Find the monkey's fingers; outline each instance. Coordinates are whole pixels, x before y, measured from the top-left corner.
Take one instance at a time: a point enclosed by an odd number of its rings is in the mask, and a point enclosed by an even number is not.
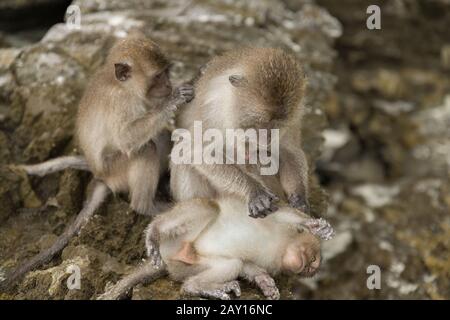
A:
[[[193,86],[189,84],[185,84],[181,86],[180,85],[179,92],[180,96],[184,103],[188,103],[194,99],[195,95],[195,91]]]
[[[106,185],[99,181],[97,181],[93,189],[91,196],[73,223],[65,230],[63,234],[59,236],[55,243],[49,248],[41,252],[8,274],[5,281],[0,284],[1,289],[8,288],[27,273],[50,261],[53,257],[66,247],[71,238],[75,236],[86,224],[93,215],[98,207],[103,203],[110,191]]]
[[[258,287],[263,293],[266,298],[270,300],[277,300],[280,298],[280,294],[275,282],[274,279],[267,274],[262,274],[255,277],[255,283]]]
[[[149,259],[151,265],[155,267],[161,267],[162,265],[162,260],[159,249],[158,247],[153,245],[151,248],[147,247],[147,252]]]
[[[311,213],[310,212],[310,207],[308,202],[305,197],[299,194],[293,194],[289,197],[288,201],[291,207],[298,209],[303,212],[307,214]]]
[[[304,222],[304,225],[309,229],[311,233],[317,236],[323,240],[328,240],[332,239],[335,233],[334,230],[328,221],[327,221],[322,218],[318,218],[320,219],[310,219]]]

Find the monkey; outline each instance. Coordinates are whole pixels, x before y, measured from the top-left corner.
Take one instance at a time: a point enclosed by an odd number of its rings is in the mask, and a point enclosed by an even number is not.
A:
[[[67,156],[50,160],[40,164],[18,167],[33,175],[43,175],[68,168],[73,168],[93,172],[93,190],[76,219],[50,248],[40,253],[27,262],[11,272],[1,286],[8,286],[28,272],[49,261],[66,246],[70,239],[77,234],[104,201],[110,193],[130,193],[130,208],[141,214],[152,214],[158,209],[155,205],[154,199],[160,175],[167,169],[170,146],[169,130],[173,128],[174,115],[178,107],[193,99],[194,93],[192,86],[184,85],[173,91],[169,76],[170,63],[155,42],[138,32],[134,32],[114,45],[107,56],[105,64],[93,74],[80,101],[77,114],[75,136],[84,156]]]
[[[281,200],[287,201],[289,205],[308,213],[310,213],[308,175],[308,163],[301,145],[301,122],[304,111],[303,100],[307,80],[301,65],[294,56],[280,49],[270,48],[244,48],[224,53],[207,63],[195,85],[196,98],[178,113],[176,119],[177,128],[184,128],[193,133],[194,121],[201,121],[203,129],[214,128],[224,132],[228,129],[279,129],[279,171],[272,176],[259,174],[257,165],[190,163],[176,163],[172,160],[170,164],[171,168],[170,188],[174,199],[178,201],[196,198],[212,198],[223,195],[237,195],[247,201],[249,214],[253,217],[264,217],[278,209],[276,203]],[[258,145],[254,146],[259,152],[268,146]],[[180,142],[177,137],[173,151]]]
[[[246,204],[241,198],[234,196],[226,196],[215,199],[193,199],[180,202],[167,212],[160,214],[150,223],[145,232],[145,241],[149,259],[145,264],[110,288],[99,299],[116,299],[121,297],[137,283],[148,282],[168,273],[173,280],[182,282],[182,294],[218,299],[230,299],[232,294],[240,296],[240,287],[236,279],[241,278],[255,284],[268,299],[277,299],[281,296],[273,278],[280,273],[310,277],[316,273],[321,263],[320,240],[330,240],[335,232],[330,224],[322,219],[314,219],[297,209],[286,205],[280,206],[279,212],[264,219],[254,219],[248,216]]]

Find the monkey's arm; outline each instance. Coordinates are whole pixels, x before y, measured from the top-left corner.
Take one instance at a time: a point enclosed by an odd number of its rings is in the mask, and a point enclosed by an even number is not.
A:
[[[172,117],[173,111],[163,109],[162,111],[155,114],[154,112],[149,112],[140,117],[124,123],[124,124],[119,130],[120,140],[119,138],[121,151],[129,155],[139,150],[151,139],[157,136],[163,129],[167,128]]]
[[[305,228],[315,235],[323,240],[330,240],[334,235],[334,231],[330,223],[322,218],[316,219],[309,216],[302,212],[281,211],[270,218],[281,224],[286,224],[302,232]]]
[[[248,201],[249,212],[251,217],[264,217],[268,214],[274,212],[279,209],[272,203],[279,200],[277,196],[265,188],[261,183],[251,176],[247,174],[236,165],[232,164],[222,165],[212,164],[195,165],[196,170],[206,177],[216,189],[241,196]]]
[[[308,199],[309,194],[308,179],[308,164],[304,152],[300,147],[295,150],[290,150],[283,146],[280,151],[280,179],[283,189],[287,196],[290,205],[295,208],[299,209],[304,212],[309,213],[310,209]]]
[[[162,130],[173,127],[175,112],[177,111],[178,107],[192,100],[194,96],[194,91],[192,86],[188,85],[184,85],[176,89],[174,95],[162,109],[158,112],[151,111],[129,121],[123,121],[123,124],[119,130],[122,151],[128,154],[130,154],[137,151],[151,139],[156,137]]]
[[[280,298],[280,294],[275,282],[273,278],[263,269],[251,263],[245,263],[241,271],[240,276],[246,280],[250,282],[255,284],[263,293],[266,298],[272,300],[277,300]]]

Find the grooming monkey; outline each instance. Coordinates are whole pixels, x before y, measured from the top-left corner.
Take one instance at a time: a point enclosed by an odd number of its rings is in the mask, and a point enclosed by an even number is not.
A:
[[[239,297],[241,289],[236,279],[242,278],[256,285],[268,299],[279,299],[279,292],[272,277],[280,273],[295,274],[306,277],[314,275],[320,266],[321,260],[319,238],[327,240],[333,236],[333,229],[324,219],[314,219],[294,208],[287,206],[281,207],[277,213],[264,219],[253,219],[248,216],[246,203],[237,197],[225,197],[217,200],[205,199],[194,199],[181,202],[167,212],[156,217],[146,230],[146,245],[150,261],[109,289],[101,298],[106,299],[118,299],[135,285],[142,282],[148,282],[168,272],[172,279],[183,282],[182,290],[185,294],[218,299],[230,299],[230,292]]]
[[[142,214],[149,214],[155,211],[154,199],[160,175],[167,169],[168,156],[170,149],[169,129],[173,128],[173,118],[178,106],[192,100],[194,94],[192,86],[182,86],[173,92],[169,76],[169,62],[155,43],[137,32],[113,45],[104,65],[92,77],[80,102],[76,125],[76,138],[84,156],[68,156],[50,160],[40,164],[20,167],[32,175],[43,175],[67,168],[72,168],[92,171],[94,178],[93,189],[77,218],[57,240],[54,245],[11,272],[1,286],[8,286],[27,272],[47,262],[67,245],[71,237],[77,234],[107,197],[110,192],[129,192],[132,209]]]
[[[275,203],[279,200],[285,200],[293,207],[309,214],[308,192],[308,164],[301,146],[301,123],[303,110],[302,101],[305,91],[305,76],[299,62],[291,55],[279,49],[265,48],[245,48],[240,50],[232,51],[213,59],[206,65],[200,78],[195,86],[196,98],[177,115],[177,127],[188,129],[192,135],[194,121],[202,121],[202,129],[220,129],[223,133],[227,129],[279,129],[280,141],[279,157],[280,161],[278,174],[271,176],[261,176],[258,171],[259,165],[239,164],[183,164],[171,162],[171,176],[170,185],[174,199],[179,201],[196,198],[213,198],[220,195],[235,194],[247,201],[250,217],[264,217],[268,214],[277,210]],[[258,145],[253,147],[261,151],[265,146]]]

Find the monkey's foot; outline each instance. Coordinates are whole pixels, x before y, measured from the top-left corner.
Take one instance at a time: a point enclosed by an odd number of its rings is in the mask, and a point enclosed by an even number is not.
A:
[[[261,189],[251,194],[250,199],[248,206],[249,210],[249,216],[255,218],[264,218],[269,214],[274,212],[278,210],[278,208],[273,202],[279,201],[279,199],[276,195],[269,191],[264,189]]]
[[[163,264],[161,256],[159,249],[159,244],[156,243],[152,241],[147,241],[146,243],[147,255],[149,259],[150,264],[154,267],[156,268],[160,268]]]
[[[328,240],[332,239],[335,233],[333,227],[330,225],[331,224],[322,218],[318,218],[320,219],[310,219],[304,222],[303,225],[307,227],[311,233],[323,240]]]
[[[298,209],[303,212],[307,214],[311,213],[310,212],[310,206],[308,202],[304,196],[299,194],[291,194],[289,197],[288,201],[290,206],[294,208]]]
[[[231,300],[230,293],[233,293],[236,297],[240,297],[241,293],[240,285],[239,285],[238,281],[232,281],[219,285],[211,285],[211,287],[198,287],[194,285],[190,284],[185,284],[182,289],[184,292],[190,295],[203,297],[206,298],[225,300]]]
[[[255,280],[255,283],[258,287],[263,293],[266,298],[270,300],[277,300],[280,298],[280,294],[278,289],[275,283],[274,279],[267,274],[263,274],[255,277],[254,282]]]

